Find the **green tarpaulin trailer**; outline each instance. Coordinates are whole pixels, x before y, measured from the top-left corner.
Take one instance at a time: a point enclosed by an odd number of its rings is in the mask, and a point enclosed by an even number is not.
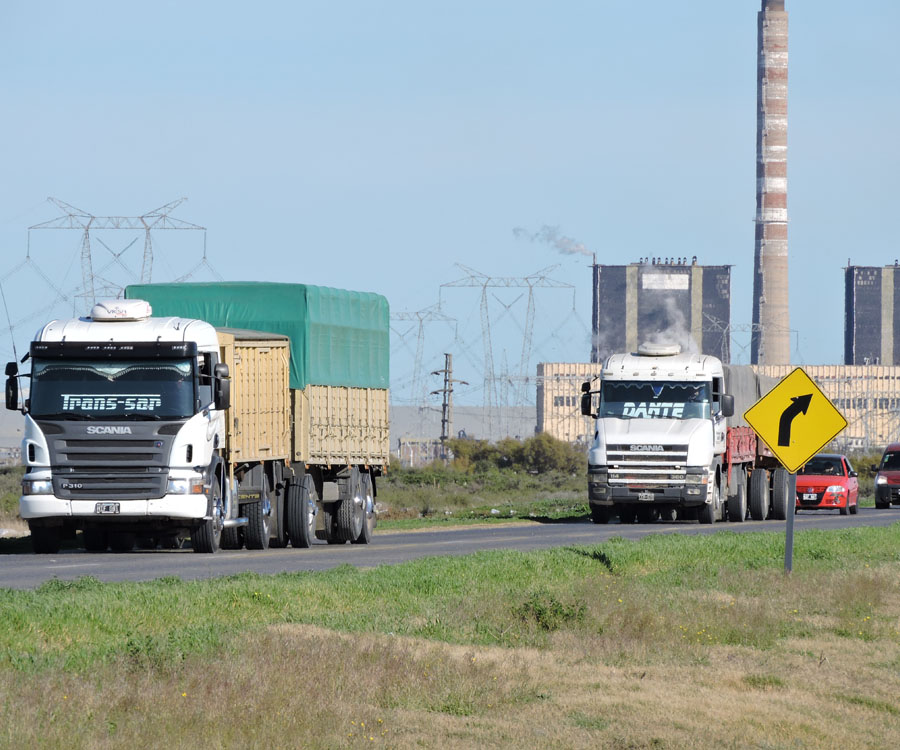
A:
[[[287,335],[290,341],[290,388],[303,389],[309,384],[385,389],[389,388],[389,306],[386,298],[378,294],[302,284],[259,282],[211,282],[207,283],[174,283],[129,285],[125,291],[126,298],[146,300],[152,305],[154,317],[174,316],[204,320],[215,326],[262,331]]]

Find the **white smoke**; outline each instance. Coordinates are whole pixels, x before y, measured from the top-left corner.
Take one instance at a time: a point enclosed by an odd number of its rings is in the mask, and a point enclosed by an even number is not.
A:
[[[684,353],[699,354],[700,350],[698,344],[691,335],[691,331],[684,314],[679,308],[675,299],[671,297],[663,297],[656,309],[660,309],[667,324],[664,329],[654,332],[647,337],[647,341],[654,344],[665,345],[678,344]],[[651,313],[657,311],[651,309]]]
[[[584,244],[561,233],[561,227],[545,225],[534,234],[521,227],[514,228],[513,233],[516,238],[548,244],[559,252],[566,255],[578,255],[591,256],[592,254]]]

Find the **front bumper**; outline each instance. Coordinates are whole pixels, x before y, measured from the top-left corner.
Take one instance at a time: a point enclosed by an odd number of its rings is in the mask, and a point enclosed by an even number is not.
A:
[[[20,514],[23,519],[57,518],[65,519],[74,518],[101,521],[120,519],[136,520],[142,518],[162,520],[168,519],[189,520],[201,520],[207,515],[208,503],[206,495],[198,494],[169,494],[160,498],[147,500],[127,500],[117,501],[119,509],[117,513],[97,513],[101,500],[71,500],[61,499],[51,495],[33,495],[21,496],[19,504]],[[101,503],[108,503],[108,499],[104,499]]]
[[[900,503],[900,485],[875,485],[875,497],[878,504]]]
[[[684,507],[700,506],[707,502],[708,489],[707,484],[696,484],[666,487],[637,488],[618,486],[611,486],[607,483],[593,481],[589,480],[588,487],[589,500],[591,505],[608,507],[617,504],[650,505],[657,504]]]

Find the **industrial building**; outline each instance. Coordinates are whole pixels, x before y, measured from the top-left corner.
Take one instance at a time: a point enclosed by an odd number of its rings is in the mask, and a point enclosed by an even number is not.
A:
[[[724,362],[730,362],[731,265],[703,266],[697,264],[696,259],[646,258],[642,262],[625,265],[593,264],[592,345],[591,362],[599,362],[611,353],[636,350],[639,344],[648,341],[680,344],[685,351],[694,351],[719,357]]]
[[[862,266],[848,266],[845,270],[845,306],[844,361],[845,365],[900,365],[900,268],[895,260],[895,265],[882,267]]]
[[[834,447],[843,450],[879,448],[900,439],[900,366],[803,365],[803,369],[816,383],[847,420],[849,426],[837,437]],[[594,429],[593,420],[580,414],[581,383],[601,375],[602,363],[543,363],[538,365],[537,394],[537,432],[546,432],[560,440],[585,445],[591,441]],[[759,373],[781,379],[792,371],[792,365],[752,366]]]

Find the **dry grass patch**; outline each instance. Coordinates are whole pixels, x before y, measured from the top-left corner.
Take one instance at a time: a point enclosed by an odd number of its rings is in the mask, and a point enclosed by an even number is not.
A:
[[[832,636],[811,650],[806,639],[792,639],[776,652],[729,646],[689,646],[675,657],[646,654],[627,665],[608,665],[605,651],[591,651],[592,644],[557,637],[547,648],[474,647],[377,634],[344,634],[306,625],[277,625],[248,636],[230,658],[215,661],[190,658],[180,665],[157,668],[126,661],[103,667],[91,675],[37,675],[22,681],[5,672],[0,690],[3,711],[0,744],[4,747],[112,748],[125,746],[187,748],[222,747],[263,748],[416,747],[645,748],[800,747],[849,750],[892,747],[900,731],[900,711],[893,710],[900,677],[888,664],[900,656],[896,642],[876,649],[871,643]]]

